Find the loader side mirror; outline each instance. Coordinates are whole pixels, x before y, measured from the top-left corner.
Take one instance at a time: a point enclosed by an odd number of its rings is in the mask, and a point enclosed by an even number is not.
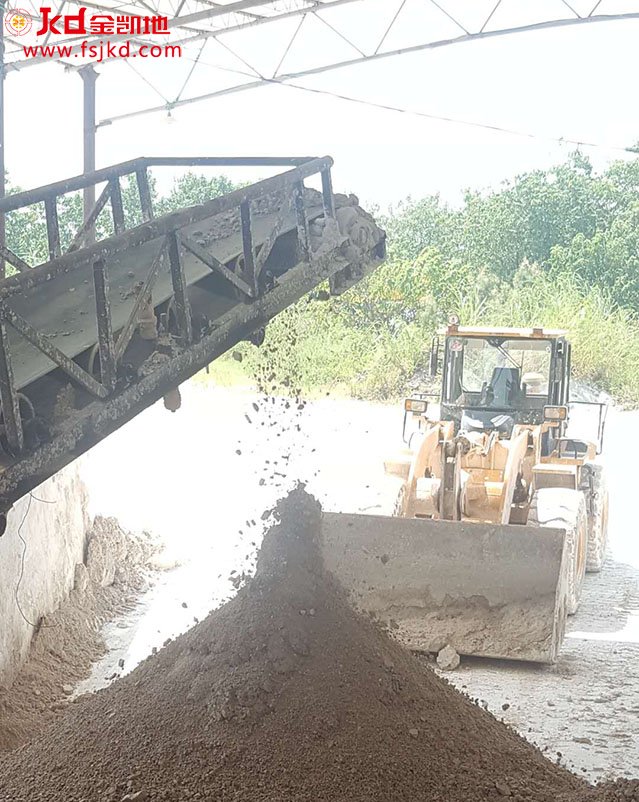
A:
[[[609,405],[604,402],[594,402],[570,400],[571,416],[571,427],[573,436],[578,435],[594,444],[598,456],[603,450],[605,427]]]

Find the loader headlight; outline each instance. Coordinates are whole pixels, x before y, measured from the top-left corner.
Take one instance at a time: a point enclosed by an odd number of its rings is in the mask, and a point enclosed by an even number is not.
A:
[[[410,399],[405,399],[404,406],[406,412],[411,412],[417,414],[423,414],[427,411],[428,401],[424,399],[416,399],[408,398]]]
[[[544,420],[549,421],[563,421],[567,419],[568,410],[566,406],[544,406]]]

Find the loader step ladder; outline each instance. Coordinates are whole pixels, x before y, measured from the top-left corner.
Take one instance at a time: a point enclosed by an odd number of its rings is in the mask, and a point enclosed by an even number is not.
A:
[[[0,530],[7,510],[19,498],[242,340],[261,341],[267,322],[325,280],[336,295],[384,261],[385,236],[353,198],[333,195],[331,176],[332,158],[219,158],[141,158],[0,199],[0,214],[7,216],[44,203],[49,261],[33,267],[1,241],[0,256],[15,272],[0,282]],[[288,171],[199,205],[154,217],[148,169],[159,167],[288,167]],[[101,188],[96,203],[78,230],[70,235],[60,227],[59,202],[65,194]],[[135,209],[125,208],[122,192],[135,188]],[[110,230],[107,237],[94,243],[96,229],[104,230],[107,214]],[[304,181],[318,176],[322,190],[307,189]]]

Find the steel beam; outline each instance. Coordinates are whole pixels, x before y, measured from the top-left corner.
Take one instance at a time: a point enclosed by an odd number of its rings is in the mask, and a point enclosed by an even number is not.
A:
[[[293,195],[293,200],[296,217],[298,240],[298,258],[304,262],[308,261],[310,254],[308,224],[304,200],[304,185],[302,181],[294,186]]]
[[[60,234],[57,206],[57,197],[48,197],[45,201],[45,210],[47,233],[49,259],[53,260],[61,256]]]
[[[174,232],[168,235],[168,250],[174,297],[174,305],[178,334],[182,345],[189,345],[192,341],[192,326],[190,305],[187,293],[187,287],[184,274],[183,264],[180,252],[180,244],[177,236]]]
[[[87,173],[83,173],[70,178],[8,196],[0,203],[0,210],[11,211],[37,203],[45,201],[47,197],[53,197],[84,189],[90,186],[107,182],[116,175],[125,175],[133,172],[141,166],[146,166],[147,160],[142,158],[131,160]]]
[[[85,174],[95,172],[96,164],[96,85],[98,74],[91,64],[82,68],[79,72],[83,82],[83,170]],[[90,219],[91,212],[95,205],[95,184],[89,184],[84,189],[83,197],[84,217],[85,221]],[[95,238],[95,227],[89,223],[86,230],[86,242],[93,242]]]
[[[153,213],[152,200],[148,176],[148,171],[145,167],[135,171],[142,216],[142,219],[145,223],[153,218]]]
[[[30,265],[23,260],[16,254],[7,247],[0,245],[0,258],[3,258],[12,265],[20,272],[26,272],[32,269]]]
[[[154,260],[143,284],[139,291],[128,319],[118,338],[115,348],[115,357],[116,365],[119,364],[130,341],[137,324],[140,311],[143,305],[151,296],[152,290],[158,275],[159,269],[166,252],[167,244],[165,240],[162,244]]]
[[[172,109],[228,95],[252,90],[264,86],[279,83],[285,84],[292,80],[326,73],[370,62],[472,42],[550,29],[597,23],[639,19],[639,12],[625,13],[544,21],[514,27],[473,33],[409,46],[346,59],[306,69],[279,75],[275,78],[269,77],[261,77],[256,80],[191,97],[183,98],[171,103]],[[98,121],[98,128],[119,121],[158,112],[166,112],[167,107],[166,103],[112,116]],[[222,32],[207,32],[188,38],[189,42],[217,35]],[[24,64],[31,65],[36,59],[31,59]],[[279,17],[272,16],[273,21]]]
[[[332,182],[332,177],[330,168],[321,171],[322,193],[325,216],[331,218],[335,218],[335,203]]]
[[[321,168],[320,161],[328,160],[331,167],[334,161],[329,157],[158,157],[152,158],[142,157],[113,165],[33,189],[10,195],[0,202],[0,210],[11,211],[43,201],[50,196],[58,196],[85,188],[89,186],[106,182],[117,176],[121,177],[154,167],[192,167],[196,166],[215,167],[290,167],[305,170],[312,164],[312,169],[305,176],[318,172]]]
[[[36,330],[21,316],[6,305],[0,303],[0,318],[5,320],[19,333],[35,347],[47,356],[71,378],[98,398],[104,398],[108,394],[105,388],[88,373],[53,344],[48,337],[43,336]]]
[[[258,291],[257,282],[256,269],[251,222],[251,214],[250,199],[243,199],[240,205],[241,232],[242,236],[244,265],[244,274],[251,288],[253,296],[257,296]]]
[[[208,267],[212,270],[216,272],[236,287],[240,292],[249,297],[253,296],[252,288],[239,276],[231,271],[228,267],[190,238],[184,235],[180,235],[179,240],[183,246]]]
[[[19,407],[19,399],[14,383],[9,344],[4,320],[0,319],[0,399],[6,439],[9,447],[14,454],[18,454],[22,451],[24,444],[24,438]]]
[[[94,225],[99,215],[106,204],[110,197],[110,184],[106,184],[101,194],[76,234],[66,253],[69,253],[81,247],[84,243],[85,239],[95,239]]]
[[[275,243],[280,234],[291,207],[295,202],[294,198],[297,196],[297,185],[293,192],[293,199],[289,202],[285,202],[281,209],[273,229],[259,251],[255,260],[255,271],[256,277],[258,280]]]
[[[116,235],[123,233],[125,229],[124,210],[119,177],[115,177],[109,181],[109,189],[110,193],[112,214],[114,229]]]
[[[6,298],[13,294],[23,292],[60,274],[72,271],[90,260],[109,258],[151,240],[174,233],[185,227],[221,213],[236,209],[243,202],[258,199],[269,193],[290,189],[294,184],[331,166],[333,162],[330,157],[323,157],[304,164],[286,172],[196,206],[158,218],[135,228],[116,238],[107,239],[79,251],[75,251],[27,273],[7,278],[0,286],[0,298]]]
[[[4,125],[5,111],[4,86],[5,76],[4,51],[4,30],[5,0],[0,0],[0,205],[5,197],[6,186],[5,169],[5,129]],[[0,210],[0,246],[4,247],[6,244],[6,224],[5,213]],[[4,278],[6,273],[6,268],[5,261],[2,254],[0,254],[0,279]]]
[[[112,391],[115,387],[116,375],[115,348],[113,335],[109,293],[108,276],[105,261],[97,258],[93,265],[98,337],[98,347],[100,363],[101,382],[108,391]]]

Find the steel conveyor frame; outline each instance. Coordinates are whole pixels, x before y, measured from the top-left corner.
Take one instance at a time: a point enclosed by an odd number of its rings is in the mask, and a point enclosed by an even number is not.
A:
[[[334,291],[352,284],[384,259],[383,231],[358,254],[355,266],[347,237],[340,235],[331,178],[332,158],[201,158],[140,158],[0,200],[0,215],[44,203],[49,261],[34,268],[0,242],[0,254],[17,272],[0,281],[0,439],[4,452],[0,460],[0,516],[20,497],[237,343],[263,328],[271,318],[328,278]],[[153,212],[148,172],[151,167],[195,167],[290,167],[288,171],[198,205],[156,218]],[[98,370],[93,369],[48,331],[39,330],[29,319],[29,298],[53,298],[61,287],[71,293],[82,277],[93,306],[86,314],[94,316]],[[86,400],[52,431],[31,438],[23,425],[25,400],[37,421],[37,409],[22,391],[40,378],[36,372],[15,380],[17,342],[75,386]],[[129,353],[143,305],[151,299],[162,269],[170,280],[172,330],[163,332],[158,348],[163,358],[130,364]],[[60,196],[104,183],[104,190],[62,254],[58,204]],[[224,285],[229,301],[212,319],[194,319],[189,296],[194,263]],[[240,253],[231,261],[218,257],[192,233],[220,215],[235,215],[239,223]],[[124,259],[133,260],[129,274],[136,290],[126,317],[114,327],[112,269]],[[135,176],[141,224],[126,230],[121,181],[124,176]],[[310,243],[310,224],[321,217],[330,236],[326,245],[314,251]],[[113,236],[93,243],[96,220],[110,206]],[[309,208],[304,179],[318,175],[321,179],[321,203]],[[253,208],[276,195],[284,199],[275,214],[259,217]],[[286,250],[287,265],[279,271],[271,266]]]

